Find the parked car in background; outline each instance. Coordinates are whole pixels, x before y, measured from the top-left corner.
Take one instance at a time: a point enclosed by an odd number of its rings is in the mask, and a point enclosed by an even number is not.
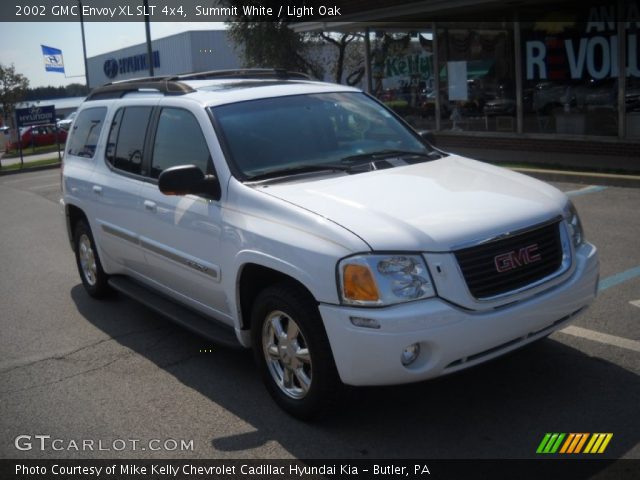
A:
[[[37,147],[42,146],[53,145],[57,143],[64,144],[67,137],[67,131],[63,129],[57,129],[55,125],[51,124],[47,125],[35,126],[22,128],[20,131],[20,142],[23,149],[32,146]],[[13,149],[19,147],[18,142],[14,142],[9,146]]]
[[[57,124],[58,128],[68,131],[70,128],[76,116],[77,112],[78,111],[73,111],[75,112],[71,112],[68,116],[63,119],[58,121]]]

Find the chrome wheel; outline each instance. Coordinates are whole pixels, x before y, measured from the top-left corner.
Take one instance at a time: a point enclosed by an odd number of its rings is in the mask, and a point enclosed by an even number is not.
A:
[[[80,237],[78,244],[78,251],[81,269],[85,279],[90,286],[95,286],[97,282],[97,266],[94,252],[92,248],[91,241],[87,234],[83,233]]]
[[[268,369],[273,379],[278,386],[288,397],[298,400],[306,396],[311,386],[312,378],[311,359],[306,341],[296,322],[288,315],[281,311],[277,310],[269,313],[263,324],[262,333],[262,346]]]

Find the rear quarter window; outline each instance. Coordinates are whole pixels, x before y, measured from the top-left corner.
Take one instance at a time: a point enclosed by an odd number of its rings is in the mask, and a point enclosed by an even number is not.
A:
[[[94,158],[98,140],[103,126],[107,110],[105,106],[86,109],[80,112],[70,133],[70,137],[67,144],[67,154],[87,158]]]

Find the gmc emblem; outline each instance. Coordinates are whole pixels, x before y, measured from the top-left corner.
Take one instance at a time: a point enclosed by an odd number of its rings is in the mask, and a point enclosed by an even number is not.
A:
[[[506,272],[519,267],[540,261],[542,256],[538,252],[538,243],[532,244],[522,248],[517,251],[512,251],[498,255],[494,257],[494,263],[497,272],[501,273]]]

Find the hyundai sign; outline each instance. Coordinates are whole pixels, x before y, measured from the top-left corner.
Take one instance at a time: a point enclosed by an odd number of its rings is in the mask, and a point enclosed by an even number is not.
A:
[[[149,70],[147,59],[147,53],[120,58],[119,59],[111,58],[104,62],[103,67],[104,74],[110,79],[114,79],[119,75],[141,71],[145,71]],[[154,68],[160,67],[160,58],[159,51],[152,51],[152,55]]]
[[[51,105],[47,106],[43,106],[35,107],[37,106],[15,110],[17,123],[18,128],[32,126],[36,125],[51,124],[55,123],[55,106]]]

